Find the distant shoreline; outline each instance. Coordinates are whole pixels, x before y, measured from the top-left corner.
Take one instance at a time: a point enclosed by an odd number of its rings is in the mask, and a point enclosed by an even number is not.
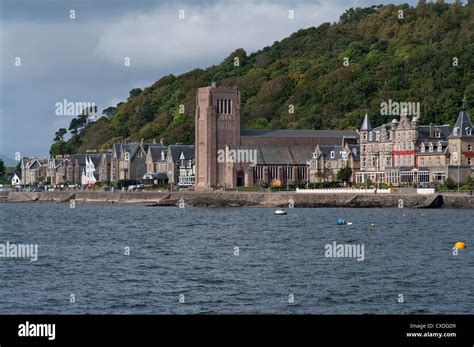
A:
[[[205,192],[110,192],[84,191],[38,192],[13,192],[0,192],[0,202],[45,202],[68,203],[74,201],[78,203],[135,204],[143,205],[152,204],[178,205],[180,200],[187,207],[289,207],[293,201],[294,208],[303,207],[314,208],[318,207],[383,208],[437,208],[453,208],[470,209],[474,208],[474,195],[440,194],[427,195],[413,194],[316,194],[289,192],[225,192],[221,191]]]

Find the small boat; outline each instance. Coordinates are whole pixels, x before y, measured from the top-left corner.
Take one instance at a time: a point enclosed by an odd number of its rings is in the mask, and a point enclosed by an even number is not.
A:
[[[276,215],[287,215],[287,212],[285,210],[281,209],[277,209],[274,213]]]
[[[348,223],[343,219],[340,218],[336,220],[336,225],[345,225]]]

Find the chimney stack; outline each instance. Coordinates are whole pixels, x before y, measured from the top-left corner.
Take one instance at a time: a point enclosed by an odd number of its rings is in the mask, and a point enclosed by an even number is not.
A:
[[[433,136],[433,123],[430,123],[429,126],[429,135],[431,139]]]

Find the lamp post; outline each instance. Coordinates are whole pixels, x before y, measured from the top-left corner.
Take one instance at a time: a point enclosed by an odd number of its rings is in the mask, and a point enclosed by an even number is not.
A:
[[[306,185],[306,189],[309,189],[309,183],[310,167],[310,162],[308,161],[306,161],[307,169],[307,176]]]
[[[457,161],[458,165],[458,177],[457,181],[458,185],[458,196],[460,193],[460,163],[461,157],[460,153],[461,153],[459,149]]]
[[[288,162],[287,167],[286,178],[287,192],[289,191],[289,187],[288,183],[289,179],[289,168],[290,162]]]

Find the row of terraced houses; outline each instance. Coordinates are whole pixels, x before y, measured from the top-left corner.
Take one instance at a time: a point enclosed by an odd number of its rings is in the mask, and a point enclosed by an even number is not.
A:
[[[126,180],[142,183],[157,184],[171,184],[183,186],[194,186],[194,146],[176,144],[167,146],[161,143],[146,143],[142,142],[127,142],[114,144],[113,148],[102,152],[88,151],[84,154],[66,155],[60,155],[50,159],[39,159],[35,157],[23,158],[21,165],[21,184],[30,185],[40,182],[48,182],[52,185],[73,184],[84,186],[91,185],[99,182],[108,184]]]

